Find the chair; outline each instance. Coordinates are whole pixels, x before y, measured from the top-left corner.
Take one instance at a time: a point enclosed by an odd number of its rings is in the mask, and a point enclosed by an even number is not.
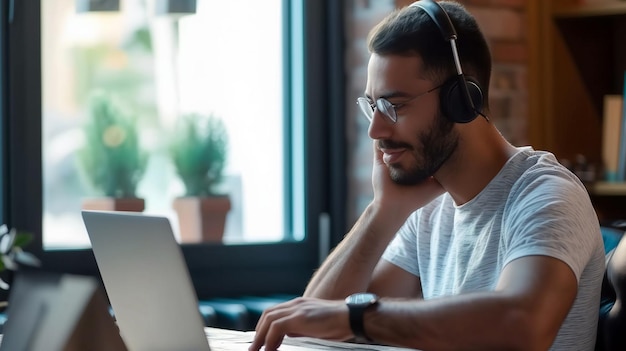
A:
[[[596,351],[603,351],[626,350],[626,307],[623,306],[626,301],[626,239],[624,239],[623,230],[602,227],[602,232],[607,252],[607,263],[602,286],[600,313],[596,346]],[[607,244],[611,242],[617,243],[614,248]]]

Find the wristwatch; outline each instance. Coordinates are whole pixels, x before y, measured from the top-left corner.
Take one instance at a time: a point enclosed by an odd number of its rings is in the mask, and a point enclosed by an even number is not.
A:
[[[378,303],[379,297],[372,293],[356,293],[347,297],[345,300],[349,310],[349,323],[356,340],[362,342],[372,342],[373,340],[368,337],[364,328],[364,313],[367,309],[374,308]]]

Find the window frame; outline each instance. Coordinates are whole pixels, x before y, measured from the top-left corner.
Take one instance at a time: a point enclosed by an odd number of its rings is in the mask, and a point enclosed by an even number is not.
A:
[[[294,1],[283,0],[285,12],[301,11],[304,15],[302,36],[303,52],[304,95],[303,99],[305,152],[304,157],[305,239],[301,241],[287,241],[272,243],[229,245],[202,244],[181,246],[199,298],[226,296],[283,293],[300,295],[320,261],[345,233],[346,195],[346,157],[343,54],[343,3],[332,0],[301,0],[302,9],[294,8]],[[2,48],[1,53],[2,74],[0,80],[8,89],[2,89],[1,105],[2,109],[2,144],[1,150],[2,183],[0,211],[3,218],[8,225],[34,233],[34,240],[27,249],[40,258],[46,271],[86,275],[100,277],[91,249],[43,251],[42,230],[43,195],[42,140],[41,13],[40,0],[1,0],[1,33]],[[286,74],[286,92],[295,89],[291,74]],[[289,45],[300,41],[290,29],[287,33]],[[288,97],[285,108],[287,117],[295,110]],[[284,16],[285,28],[294,28],[290,16]],[[330,218],[330,226],[320,225],[322,218]],[[286,120],[286,129],[293,127],[290,120]],[[292,46],[287,46],[286,55],[291,55]],[[290,70],[295,67],[289,63],[285,69]],[[290,148],[286,148],[288,157],[292,157]]]

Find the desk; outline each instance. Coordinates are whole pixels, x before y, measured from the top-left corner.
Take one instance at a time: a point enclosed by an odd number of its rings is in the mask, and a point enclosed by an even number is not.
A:
[[[375,350],[382,351],[416,351],[413,349],[376,345],[358,344],[354,343],[329,341],[314,338],[304,337],[285,337],[280,348],[281,351],[327,350],[344,350],[371,351]],[[247,350],[247,348],[254,338],[254,332],[245,332],[221,329],[217,328],[205,328],[205,333],[207,336],[212,351],[220,351]]]
[[[279,350],[284,351],[328,350],[336,350],[371,351],[375,350],[382,351],[416,351],[412,349],[375,345],[356,344],[354,343],[328,341],[319,339],[304,337],[285,337],[283,344]],[[215,328],[204,328],[212,351],[231,351],[238,350],[245,351],[253,340],[254,332],[245,332]],[[0,346],[3,335],[0,333]]]

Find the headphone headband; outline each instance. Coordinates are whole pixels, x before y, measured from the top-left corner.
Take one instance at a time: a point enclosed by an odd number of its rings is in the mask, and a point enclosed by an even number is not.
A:
[[[447,13],[437,2],[433,1],[416,1],[409,6],[414,7],[418,7],[425,11],[433,21],[438,26],[445,40],[452,40],[457,38],[457,34],[455,28],[452,23]]]
[[[433,0],[420,0],[411,4],[410,7],[417,7],[422,9],[438,27],[444,39],[450,42],[454,62],[457,73],[457,78],[460,84],[461,94],[462,95],[467,107],[473,112],[481,113],[477,111],[469,91],[465,82],[466,82],[462,68],[457,46],[456,41],[458,37],[454,26],[448,14],[442,6]]]

